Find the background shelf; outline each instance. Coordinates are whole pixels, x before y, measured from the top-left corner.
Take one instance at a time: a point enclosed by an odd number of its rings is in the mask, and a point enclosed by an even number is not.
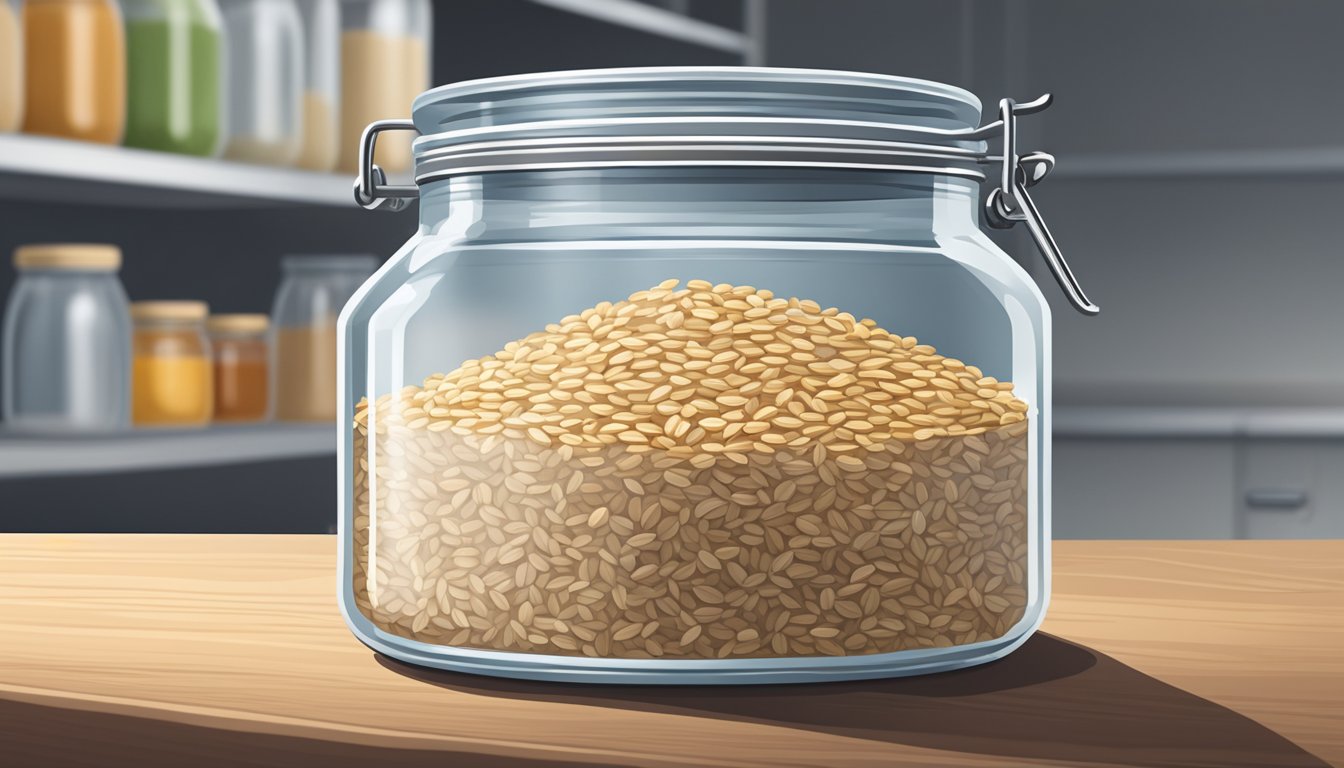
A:
[[[333,426],[325,424],[270,424],[246,427],[214,427],[202,430],[148,430],[105,436],[39,437],[0,432],[0,479],[66,475],[99,474],[212,466],[328,455],[335,455],[336,435]]]

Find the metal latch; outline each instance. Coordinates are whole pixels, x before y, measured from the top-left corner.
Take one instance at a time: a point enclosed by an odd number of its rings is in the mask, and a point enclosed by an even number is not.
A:
[[[1002,99],[999,106],[1002,142],[1000,185],[989,193],[985,203],[987,224],[998,229],[1009,229],[1019,222],[1025,222],[1037,246],[1056,280],[1072,305],[1084,315],[1097,315],[1100,310],[1084,293],[1029,194],[1027,190],[1044,179],[1054,167],[1055,158],[1046,152],[1035,152],[1022,156],[1017,155],[1016,116],[1043,111],[1052,103],[1052,95],[1046,94],[1033,101],[1019,105],[1011,99]],[[1000,127],[997,123],[981,127],[977,133]]]
[[[359,174],[354,186],[354,196],[357,204],[369,210],[400,211],[409,207],[411,201],[419,197],[419,187],[415,185],[389,185],[384,171],[374,163],[376,143],[379,134],[388,131],[417,131],[412,120],[377,120],[367,126],[361,136],[359,160]]]

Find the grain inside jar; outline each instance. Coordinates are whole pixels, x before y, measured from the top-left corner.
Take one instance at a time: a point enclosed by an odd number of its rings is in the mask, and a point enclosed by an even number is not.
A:
[[[386,632],[432,644],[506,651],[616,658],[730,658],[866,654],[973,643],[1001,637],[1026,614],[1028,403],[1014,396],[1011,384],[834,308],[745,286],[670,280],[621,302],[599,304],[446,374],[357,406],[354,422],[354,593],[362,613]]]

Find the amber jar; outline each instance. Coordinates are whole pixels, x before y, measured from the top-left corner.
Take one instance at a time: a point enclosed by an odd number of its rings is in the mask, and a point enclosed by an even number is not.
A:
[[[132,303],[131,314],[134,325],[133,340],[132,423],[137,426],[204,426],[210,422],[213,409],[213,380],[210,349],[204,325],[208,310],[206,303],[193,301],[153,301]]]
[[[118,4],[110,0],[28,0],[24,6],[26,97],[23,124],[23,132],[109,144],[119,144],[124,132],[126,109],[126,55],[122,17]]]
[[[265,314],[229,314],[211,316],[207,322],[213,358],[214,421],[235,423],[264,421],[269,415],[269,356],[267,338],[269,319]]]

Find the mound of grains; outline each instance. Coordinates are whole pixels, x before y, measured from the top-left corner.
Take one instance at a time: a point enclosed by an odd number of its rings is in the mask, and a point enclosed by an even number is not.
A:
[[[744,286],[670,280],[621,302],[600,304],[424,383],[359,405],[355,418],[355,596],[372,623],[390,633],[434,644],[507,651],[620,658],[725,658],[867,654],[972,643],[1000,637],[1024,615],[1027,596],[1027,403],[1013,396],[1011,384],[833,308]]]

